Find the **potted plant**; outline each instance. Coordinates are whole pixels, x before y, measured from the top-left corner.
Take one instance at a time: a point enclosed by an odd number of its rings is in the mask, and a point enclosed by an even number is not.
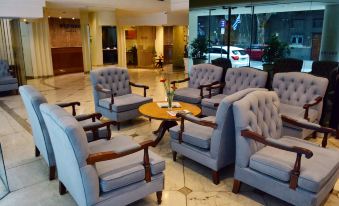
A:
[[[277,35],[272,35],[269,41],[263,51],[262,61],[264,62],[263,66],[263,70],[266,71],[271,71],[273,68],[274,61],[278,59],[282,58],[286,56],[286,54],[289,54],[290,52],[288,44],[280,41]]]
[[[198,64],[205,63],[206,59],[205,53],[206,54],[208,51],[206,38],[205,40],[205,37],[198,37],[192,42],[190,46],[191,46],[191,56],[193,60],[193,64],[195,65]]]

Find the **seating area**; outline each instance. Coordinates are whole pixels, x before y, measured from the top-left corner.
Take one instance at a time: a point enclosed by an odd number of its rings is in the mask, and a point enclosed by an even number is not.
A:
[[[183,74],[172,72],[167,68],[171,81],[165,82],[156,72],[148,71],[150,79],[139,79],[138,83],[133,83],[139,72],[113,66],[95,69],[88,75],[81,77],[87,86],[83,87],[83,83],[76,84],[71,88],[62,86],[74,78],[79,78],[77,73],[68,80],[52,77],[50,82],[29,81],[29,85],[19,86],[20,95],[0,98],[1,113],[6,114],[6,118],[31,133],[29,143],[16,141],[15,146],[5,142],[4,160],[8,170],[9,188],[13,190],[19,182],[14,182],[32,175],[42,180],[44,184],[53,184],[45,192],[48,197],[55,196],[66,204],[87,205],[170,205],[179,203],[183,200],[199,205],[203,204],[206,198],[245,205],[264,204],[268,201],[275,205],[319,205],[324,204],[335,205],[339,202],[336,196],[338,189],[339,165],[338,131],[320,124],[323,108],[323,102],[329,82],[327,78],[299,72],[275,73],[273,80],[272,89],[265,88],[268,73],[250,67],[228,68],[223,82],[221,77],[223,68],[207,64],[192,66],[192,75],[182,81]],[[26,197],[37,193],[32,184],[21,189],[24,193],[14,191],[4,198],[5,205],[11,205],[11,196]],[[171,108],[167,94],[162,87],[168,84],[173,85],[174,101],[178,106]],[[13,159],[6,160],[10,154],[9,148],[17,148],[21,143],[24,149]],[[18,106],[14,109],[7,106],[14,100]],[[13,172],[21,163],[25,167],[19,172]],[[25,162],[32,164],[40,163],[31,170]],[[45,201],[47,197],[42,196],[36,198],[38,202]],[[212,197],[216,191],[222,197]],[[26,113],[24,120],[19,113]],[[153,83],[158,77],[161,81]],[[49,85],[54,82],[54,89]]]

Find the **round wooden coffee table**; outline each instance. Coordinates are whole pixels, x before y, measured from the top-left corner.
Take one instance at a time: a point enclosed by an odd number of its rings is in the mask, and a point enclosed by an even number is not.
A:
[[[155,146],[160,142],[164,135],[166,131],[167,129],[167,131],[172,127],[173,127],[179,124],[176,122],[180,119],[167,113],[170,110],[167,108],[161,108],[156,104],[159,102],[152,102],[143,105],[139,107],[139,111],[142,115],[151,119],[153,119],[162,120],[162,121],[158,129],[156,131],[152,132],[157,135],[157,137],[155,141]],[[181,102],[178,103],[182,106],[179,108],[173,108],[172,111],[181,110],[187,110],[193,114],[191,115],[197,116],[201,114],[201,109],[197,106],[192,104]]]

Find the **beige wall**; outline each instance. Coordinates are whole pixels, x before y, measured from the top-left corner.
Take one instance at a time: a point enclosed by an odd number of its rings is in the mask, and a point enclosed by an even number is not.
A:
[[[164,27],[160,26],[157,26],[156,29],[156,34],[155,45],[155,49],[157,56],[163,55],[164,53]]]
[[[180,67],[184,67],[184,61],[183,63],[184,54],[184,50],[186,42],[187,31],[187,27],[185,26],[176,26],[174,27],[173,28],[173,54],[172,58],[173,66]]]
[[[102,29],[100,25],[99,24],[98,14],[96,12],[93,12],[89,13],[90,36],[91,41],[91,55],[92,65],[95,66],[99,65],[103,65],[103,61],[102,42]]]

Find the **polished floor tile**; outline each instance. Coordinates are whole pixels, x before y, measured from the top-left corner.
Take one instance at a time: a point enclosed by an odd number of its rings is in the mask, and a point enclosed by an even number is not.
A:
[[[19,205],[76,205],[70,194],[60,196],[58,192],[58,180],[48,181],[48,168],[42,157],[34,157],[34,144],[27,118],[26,111],[19,95],[0,96],[0,141],[2,145],[11,193],[0,201],[0,206]],[[176,163],[172,159],[172,154],[169,144],[169,134],[167,133],[159,145],[151,150],[164,158],[166,162],[165,179],[165,186],[162,205],[169,206],[229,206],[266,205],[273,206],[288,205],[287,203],[244,184],[241,188],[240,194],[236,195],[231,192],[233,181],[234,166],[227,167],[221,171],[221,181],[219,185],[213,185],[211,170],[179,154]],[[92,89],[88,74],[71,74],[49,78],[29,80],[28,84],[32,85],[42,92],[50,103],[73,101],[80,101],[82,105],[76,109],[78,114],[94,112]],[[186,76],[181,72],[172,72],[170,67],[165,67],[163,74],[160,70],[140,69],[129,69],[131,81],[138,83],[149,85],[148,95],[156,101],[165,100],[165,93],[160,78],[165,77],[169,79],[180,79]],[[160,121],[154,120],[149,122],[147,118],[140,117],[132,121],[122,123],[120,132],[112,126],[112,136],[123,134],[131,135],[136,142],[155,138],[152,132],[159,126]],[[329,206],[339,205],[339,180],[325,204]],[[156,196],[153,194],[132,204],[133,206],[150,205],[156,205]],[[339,141],[332,138],[329,141],[329,147],[339,148]],[[133,92],[143,94],[143,89],[133,88]],[[318,138],[309,140],[320,144],[322,139]],[[178,86],[185,86],[185,83]]]

